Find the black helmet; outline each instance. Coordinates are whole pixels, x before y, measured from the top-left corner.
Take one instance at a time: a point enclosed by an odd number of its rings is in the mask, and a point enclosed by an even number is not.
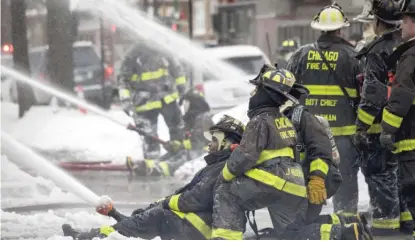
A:
[[[398,12],[398,15],[408,15],[415,16],[415,0],[403,0],[403,2],[402,7],[400,12]]]
[[[257,86],[261,86],[266,87],[272,90],[287,96],[296,81],[294,74],[287,70],[282,68],[278,68],[278,66],[264,65],[261,70],[258,76],[254,79],[249,82]]]
[[[212,136],[215,131],[219,131],[224,133],[224,137],[231,140],[236,143],[239,143],[242,138],[245,129],[245,125],[240,121],[230,116],[226,115],[224,115],[219,121],[218,123],[214,125],[209,128],[209,131],[204,132],[204,136],[209,140],[212,140]]]
[[[397,14],[400,10],[402,1],[390,0],[374,0],[373,3],[371,13],[372,14],[378,19],[386,23],[391,24],[398,24],[400,23],[401,17]]]

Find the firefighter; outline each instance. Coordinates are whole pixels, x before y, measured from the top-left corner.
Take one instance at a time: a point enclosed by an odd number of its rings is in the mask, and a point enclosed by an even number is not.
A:
[[[398,62],[396,70],[396,76],[391,79],[391,89],[389,98],[387,104],[383,110],[381,126],[382,130],[380,137],[380,143],[394,153],[399,163],[399,168],[400,172],[399,179],[403,201],[407,204],[412,216],[415,216],[415,118],[415,70],[414,66],[415,58],[415,0],[409,0],[403,5],[403,9],[400,13],[403,17],[403,22],[401,26],[403,38],[406,42],[397,47],[391,56],[389,62],[394,63]],[[410,213],[401,213],[401,221],[407,220],[412,220]],[[413,232],[415,238],[415,229]]]
[[[309,44],[302,47],[296,51],[289,61],[287,69],[294,73],[299,83],[305,85],[310,91],[308,98],[301,100],[301,104],[305,106],[312,114],[324,117],[328,120],[333,135],[340,154],[341,161],[339,167],[343,181],[333,198],[334,210],[353,213],[357,213],[358,193],[358,185],[357,181],[358,165],[358,153],[352,142],[350,137],[355,133],[356,129],[354,122],[356,117],[355,110],[359,95],[359,87],[356,76],[360,73],[359,61],[354,58],[356,53],[352,45],[341,37],[341,29],[350,25],[340,6],[336,4],[332,4],[323,8],[316,16],[312,22],[311,27],[322,32],[321,35],[315,43]]]
[[[134,113],[134,118],[137,127],[143,128],[152,133],[157,133],[158,116],[161,112],[169,129],[171,140],[177,140],[181,141],[183,138],[181,131],[183,127],[183,122],[180,110],[177,103],[180,96],[185,90],[186,78],[177,63],[170,58],[168,59],[152,48],[141,43],[137,43],[126,55],[123,61],[119,78],[125,88],[120,91],[123,102],[129,104],[124,108]],[[153,159],[159,157],[160,153],[160,145],[150,138],[144,137],[143,151],[145,159]],[[169,148],[178,148],[176,145]],[[176,144],[174,141],[170,144]]]
[[[357,16],[352,20],[357,21],[363,24],[363,39],[360,40],[356,45],[356,50],[359,51],[366,45],[371,42],[376,38],[376,34],[374,32],[373,24],[374,20],[374,16],[370,12],[372,8],[372,1],[374,0],[366,0],[363,7],[362,13]]]
[[[191,89],[179,100],[180,105],[184,105],[186,110],[183,117],[185,124],[185,139],[180,143],[174,146],[183,147],[176,150],[171,150],[157,160],[148,159],[134,162],[131,157],[127,157],[127,167],[130,171],[130,181],[133,176],[168,176],[173,175],[176,170],[185,163],[204,154],[208,143],[203,133],[209,129],[209,127],[213,125],[213,122],[209,114],[210,108],[203,95],[201,92],[194,89]],[[167,148],[174,145],[167,144]]]
[[[372,219],[373,217],[372,230],[374,236],[393,235],[399,234],[400,222],[400,212],[397,170],[398,166],[396,160],[390,151],[382,147],[379,141],[381,114],[381,110],[387,99],[387,85],[388,75],[387,58],[401,41],[400,32],[397,28],[401,18],[395,14],[400,10],[400,4],[393,0],[374,0],[371,12],[372,12],[375,18],[375,32],[378,36],[378,38],[362,49],[357,56],[357,58],[365,57],[365,63],[363,75],[364,79],[362,88],[361,99],[357,112],[357,120],[356,118],[357,131],[353,138],[355,145],[361,152],[361,169],[367,183],[370,197],[370,202],[373,207]]]
[[[299,163],[295,162],[294,155],[296,140],[295,130],[288,118],[279,112],[279,107],[284,104],[289,97],[288,93],[295,81],[295,77],[289,71],[268,65],[264,65],[257,77],[249,82],[257,86],[250,99],[248,113],[249,121],[240,144],[233,152],[230,158],[225,165],[214,195],[212,239],[242,239],[245,228],[245,211],[252,211],[278,203],[286,209],[292,211],[286,213],[288,219],[294,220],[297,212],[305,209],[307,193],[304,181],[304,176]],[[317,177],[309,183],[313,183],[311,191],[317,200],[324,199],[325,192],[319,188],[324,182],[323,178]]]
[[[284,40],[281,44],[281,47],[278,49],[276,61],[278,65],[279,66],[283,68],[286,66],[287,62],[294,52],[300,47],[299,45],[299,41],[296,39],[286,39],[288,40]]]
[[[114,207],[112,200],[107,196],[102,197],[100,203],[95,210],[101,214],[112,217],[118,222],[111,226],[103,226],[100,228],[92,229],[88,232],[81,232],[75,231],[69,224],[64,224],[62,228],[65,236],[70,236],[76,239],[92,239],[96,237],[104,237],[116,231],[123,236],[147,239],[152,239],[158,236],[162,239],[189,239],[194,240],[207,239],[211,238],[212,209],[213,203],[213,190],[218,177],[221,173],[226,161],[231,155],[233,149],[241,140],[245,127],[241,122],[232,117],[225,115],[218,123],[210,128],[205,134],[206,138],[209,138],[209,154],[204,157],[207,165],[198,172],[189,183],[170,196],[151,204],[146,209],[137,209],[128,217],[118,212]]]

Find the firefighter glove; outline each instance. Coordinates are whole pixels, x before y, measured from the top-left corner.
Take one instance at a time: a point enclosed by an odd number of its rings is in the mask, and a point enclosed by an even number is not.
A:
[[[394,144],[394,136],[393,134],[389,134],[384,132],[382,132],[379,138],[381,145],[391,151],[395,151],[396,150],[396,146]]]
[[[370,142],[366,132],[362,131],[357,131],[356,134],[354,134],[352,139],[354,144],[358,149],[362,149],[369,146],[370,144]]]
[[[325,185],[325,180],[322,178],[318,176],[311,176],[307,186],[308,196],[309,200],[311,204],[324,204],[327,198],[327,193]]]
[[[165,144],[163,144],[163,147],[169,152],[175,153],[179,151],[183,148],[183,144],[180,141],[176,140],[172,140],[174,141],[170,141]]]
[[[101,196],[97,206],[96,207],[96,212],[97,212],[105,216],[108,216],[108,214],[112,209],[113,211],[113,203],[112,199],[108,196],[104,195],[106,196]]]

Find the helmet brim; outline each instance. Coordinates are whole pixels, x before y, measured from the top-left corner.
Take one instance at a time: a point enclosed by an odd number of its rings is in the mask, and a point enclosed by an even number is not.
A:
[[[369,23],[374,21],[375,19],[376,18],[372,15],[366,16],[362,16],[360,15],[358,16],[354,18],[353,17],[353,21],[357,21],[363,23]]]
[[[378,19],[386,23],[394,25],[399,25],[404,21],[400,20],[388,20],[378,17],[380,16],[375,15],[375,19]],[[396,15],[397,13],[396,14],[395,12],[395,16],[399,16],[400,15]]]
[[[288,93],[294,96],[307,96],[305,97],[309,96],[310,92],[304,85],[299,84],[295,83],[291,89],[292,90]]]
[[[402,17],[406,15],[411,16],[415,16],[415,11],[400,11],[402,12],[398,12],[394,15],[397,16]]]
[[[323,25],[316,21],[312,21],[310,25],[312,29],[323,31],[333,31],[341,29],[346,27],[350,27],[350,23],[348,22],[344,23],[340,25],[335,25],[331,26]]]

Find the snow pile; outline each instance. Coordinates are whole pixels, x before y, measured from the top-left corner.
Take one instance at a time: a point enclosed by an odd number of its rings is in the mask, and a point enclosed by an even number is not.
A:
[[[96,228],[102,225],[111,225],[116,222],[108,217],[97,214],[93,214],[86,212],[78,212],[74,213],[66,212],[59,213],[59,212],[50,211],[29,215],[25,215],[1,211],[1,235],[2,239],[27,239],[31,238],[42,239],[71,239],[73,238],[63,237],[61,226],[65,223],[72,225],[77,230],[87,231],[92,228]]]
[[[194,159],[188,162],[183,165],[178,169],[176,171],[174,174],[175,178],[179,179],[180,180],[189,180],[201,169],[206,166],[206,163],[203,157],[205,156],[201,156],[201,157]]]
[[[46,204],[64,202],[78,203],[82,201],[73,194],[64,192],[53,183],[53,182],[42,177],[34,177],[21,170],[13,163],[8,160],[6,156],[2,155],[1,160],[1,207],[4,208],[40,204]]]
[[[119,163],[124,163],[126,155],[132,156],[136,159],[142,158],[141,140],[138,134],[114,123],[104,118],[91,113],[84,115],[78,110],[59,109],[58,113],[49,106],[33,106],[23,119],[17,119],[17,106],[11,103],[1,102],[2,112],[1,117],[2,129],[20,141],[29,146],[34,148],[44,154],[51,153],[47,156],[53,157],[59,161],[66,160],[72,161],[76,160],[85,161],[92,161],[113,160]],[[159,136],[164,139],[169,139],[167,128],[162,117],[160,118]],[[120,110],[112,110],[110,113],[113,117],[121,119],[130,118]]]

